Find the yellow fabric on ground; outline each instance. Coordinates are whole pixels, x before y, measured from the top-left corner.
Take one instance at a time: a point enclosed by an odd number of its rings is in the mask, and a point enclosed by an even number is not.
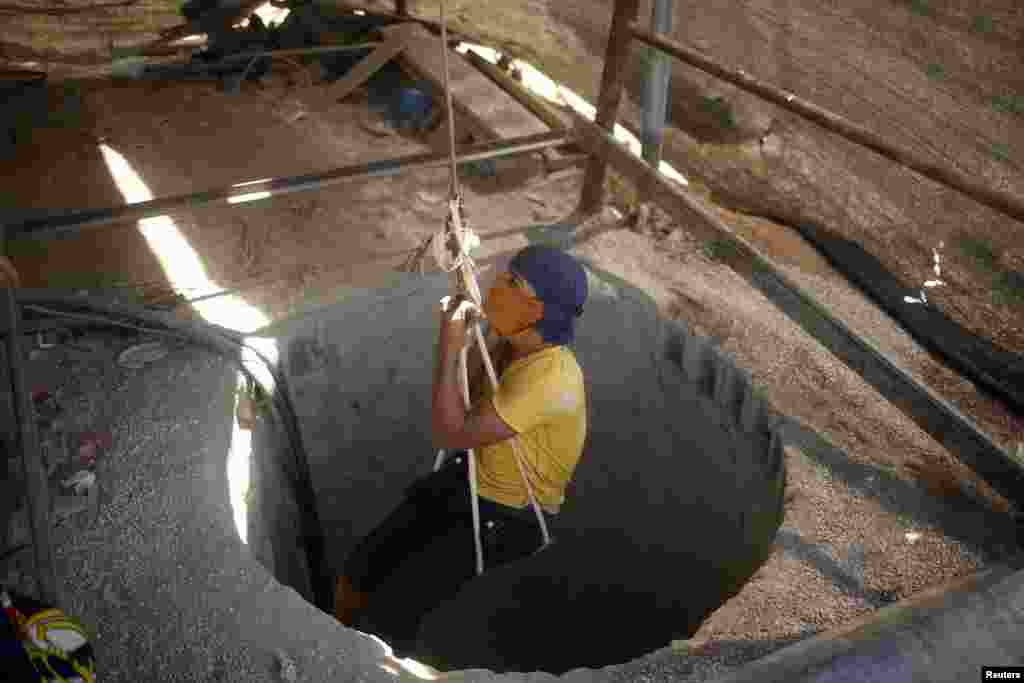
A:
[[[585,388],[582,371],[572,351],[563,345],[542,350],[511,363],[501,375],[496,394],[488,388],[488,394],[498,415],[518,433],[516,440],[531,485],[540,505],[549,512],[556,512],[565,499],[565,491],[582,454],[587,428]],[[529,500],[510,439],[479,450],[477,475],[479,495],[500,504],[520,508],[527,507]]]

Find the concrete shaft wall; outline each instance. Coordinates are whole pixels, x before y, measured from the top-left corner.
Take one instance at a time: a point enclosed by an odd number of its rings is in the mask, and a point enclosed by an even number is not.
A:
[[[541,669],[561,673],[577,667],[618,664],[692,634],[707,615],[738,590],[768,556],[781,518],[785,474],[781,442],[773,431],[774,421],[748,378],[702,338],[690,335],[683,326],[660,319],[651,301],[625,282],[589,267],[591,293],[574,348],[587,380],[589,428],[587,448],[553,532],[559,542],[538,556],[489,572],[466,587],[457,599],[431,614],[422,630],[423,647],[450,666],[512,670]],[[386,291],[353,293],[346,301],[279,326],[274,332],[301,419],[331,566],[337,571],[349,549],[399,502],[405,485],[430,470],[435,453],[429,443],[429,406],[437,327],[436,304],[447,291],[447,277],[415,276]],[[308,596],[308,576],[296,538],[300,494],[288,490],[280,464],[260,468],[260,520],[252,531],[253,545],[278,578]],[[607,629],[602,613],[632,625],[628,633]],[[263,450],[265,463],[274,462],[269,448]]]

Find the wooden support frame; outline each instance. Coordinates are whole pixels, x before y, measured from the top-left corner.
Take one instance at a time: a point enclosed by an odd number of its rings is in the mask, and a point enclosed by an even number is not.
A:
[[[378,71],[405,49],[410,32],[411,26],[407,25],[400,25],[380,44],[367,56],[335,83],[327,87],[327,92],[330,99],[337,102],[342,101],[357,88],[368,80]]]
[[[605,130],[613,132],[624,86],[625,71],[632,39],[630,25],[638,16],[639,0],[616,0],[608,42],[595,120],[595,124]],[[594,154],[587,162],[579,208],[582,213],[587,214],[593,213],[600,209],[604,198],[604,184],[606,176],[606,159]]]
[[[497,66],[488,61],[471,49],[463,55],[469,62],[522,104],[549,127],[554,130],[565,130],[571,127],[571,119],[533,94],[521,83],[517,81]]]
[[[1024,469],[982,432],[966,417],[900,368],[882,353],[829,314],[826,308],[782,274],[781,270],[728,228],[711,209],[683,190],[616,140],[607,131],[575,113],[574,133],[592,154],[611,164],[615,170],[649,192],[652,199],[674,215],[686,219],[687,229],[701,239],[725,241],[729,246],[722,260],[763,294],[785,314],[876,389],[883,396],[1008,499],[1018,504],[1024,504]]]

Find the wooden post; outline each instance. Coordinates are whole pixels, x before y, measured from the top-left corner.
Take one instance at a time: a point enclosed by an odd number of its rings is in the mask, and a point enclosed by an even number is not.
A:
[[[396,0],[396,13],[399,15],[404,16],[408,15],[408,4],[407,0]]]
[[[639,0],[616,0],[605,58],[602,79],[595,120],[596,125],[613,134],[625,79],[625,68],[628,58],[632,36],[630,25],[637,18]],[[580,202],[580,211],[585,214],[593,213],[600,209],[604,199],[603,189],[607,168],[607,161],[599,155],[594,155],[587,162]]]

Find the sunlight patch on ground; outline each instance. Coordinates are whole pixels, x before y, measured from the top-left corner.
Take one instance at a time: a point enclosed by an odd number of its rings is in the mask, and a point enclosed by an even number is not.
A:
[[[438,671],[411,658],[401,658],[395,657],[392,648],[386,641],[371,633],[361,633],[369,638],[382,649],[389,661],[379,664],[380,668],[396,677],[408,679],[405,674],[409,674],[419,680],[431,681],[443,678]]]
[[[222,287],[210,280],[199,256],[169,216],[158,216],[138,221],[138,228],[161,266],[172,289],[192,291],[197,297],[222,291]],[[229,484],[229,494],[238,533],[243,542],[247,542],[247,513],[245,495],[248,490],[251,452],[251,432],[241,429],[237,421],[237,404],[233,413],[233,434],[226,464]],[[236,295],[227,295],[193,304],[196,312],[205,320],[216,325],[243,333],[251,333],[266,326],[270,321],[266,315]],[[113,180],[127,203],[134,203],[152,200],[153,194],[125,157],[107,145],[101,145],[100,149]],[[269,371],[252,350],[243,349],[242,363],[271,392],[274,385]],[[248,336],[244,341],[276,365],[278,355],[275,339]],[[245,377],[239,372],[238,383],[240,390],[245,387]]]
[[[522,76],[522,83],[531,92],[559,107],[568,106],[588,120],[593,121],[596,116],[596,108],[569,88],[555,82],[528,63],[518,60],[513,60],[512,64],[520,69]],[[615,124],[614,137],[625,144],[636,157],[642,157],[642,142],[620,124]],[[460,43],[456,50],[462,54],[471,49],[492,64],[497,64],[501,54],[494,49],[469,43]],[[661,160],[659,167],[660,172],[669,178],[685,186],[689,185],[687,179],[668,163]]]
[[[169,45],[173,47],[176,46],[185,46],[205,42],[208,38],[207,34],[198,34],[187,36],[178,40],[173,41]]]
[[[227,199],[229,204],[238,204],[265,199],[271,197],[271,193],[264,191],[257,192],[234,196]]]

